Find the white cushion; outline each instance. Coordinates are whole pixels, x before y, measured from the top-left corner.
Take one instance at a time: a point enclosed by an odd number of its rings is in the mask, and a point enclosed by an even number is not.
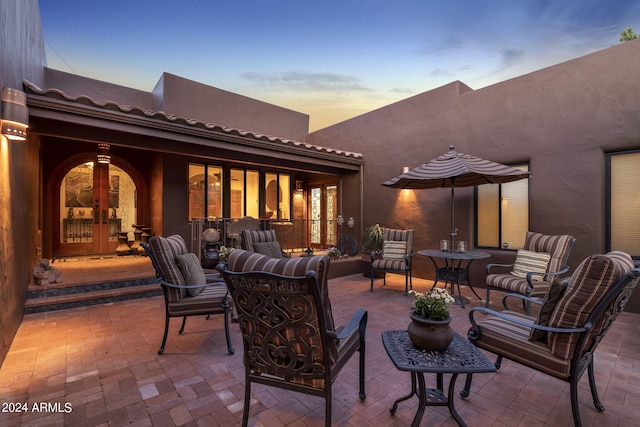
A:
[[[407,253],[407,242],[403,241],[383,241],[383,260],[404,260]]]
[[[532,276],[532,281],[542,281],[547,270],[550,258],[550,254],[542,252],[535,252],[522,249],[518,249],[515,263],[511,274],[518,277],[526,278],[529,272],[539,273]]]

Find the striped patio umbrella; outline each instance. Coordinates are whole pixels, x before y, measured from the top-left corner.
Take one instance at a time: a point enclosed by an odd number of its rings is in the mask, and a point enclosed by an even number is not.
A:
[[[466,187],[492,183],[493,184],[505,183],[530,177],[530,172],[454,151],[454,146],[450,146],[449,152],[418,167],[381,184],[393,188],[410,189],[451,188],[451,231],[450,236],[451,244],[450,248],[453,248],[453,240],[457,234],[454,221],[455,208],[454,199],[454,187]]]

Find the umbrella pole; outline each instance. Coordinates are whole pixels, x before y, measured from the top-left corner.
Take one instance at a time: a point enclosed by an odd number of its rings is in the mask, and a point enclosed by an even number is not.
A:
[[[454,185],[455,177],[452,177],[451,180],[451,222],[450,241],[449,251],[454,252],[455,250],[454,243],[457,232],[455,228],[455,204],[454,191],[455,187]]]

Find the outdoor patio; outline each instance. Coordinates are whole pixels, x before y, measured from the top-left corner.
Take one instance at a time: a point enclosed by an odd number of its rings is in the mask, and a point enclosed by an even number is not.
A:
[[[189,318],[184,335],[178,335],[179,320],[173,320],[164,356],[156,355],[163,331],[164,313],[162,296],[25,316],[0,372],[0,425],[147,426],[238,426],[242,416],[244,381],[241,340],[237,324],[232,326],[235,355],[227,355],[221,316]],[[368,309],[366,385],[367,399],[363,402],[358,399],[357,358],[353,358],[334,384],[333,423],[342,426],[409,426],[417,408],[416,397],[401,403],[395,416],[388,412],[394,400],[409,391],[410,373],[397,371],[383,348],[380,335],[383,330],[406,329],[411,298],[404,296],[404,277],[390,274],[386,288],[377,280],[373,294],[369,290],[369,280],[360,274],[329,280],[334,317],[337,324],[345,324],[356,307]],[[567,384],[506,360],[497,373],[475,375],[470,397],[463,401],[456,392],[456,407],[468,426],[571,426],[572,422]],[[640,419],[640,336],[638,332],[639,314],[623,313],[598,349],[595,362],[599,393],[607,411],[598,414],[592,404],[586,374],[580,385],[581,415],[585,426],[637,426]],[[324,399],[254,385],[250,419],[251,426],[323,426]],[[452,308],[453,328],[465,337],[469,323],[467,315],[469,307],[483,305],[464,287],[462,292],[473,301],[464,309],[458,306]],[[426,409],[423,426],[457,426],[445,407]],[[414,290],[425,291],[431,286],[431,282],[414,279]],[[44,412],[33,412],[33,404],[49,403]],[[17,414],[14,404],[26,404],[29,411]],[[428,387],[435,383],[435,376],[427,375]],[[462,376],[457,384],[458,391],[465,381]]]

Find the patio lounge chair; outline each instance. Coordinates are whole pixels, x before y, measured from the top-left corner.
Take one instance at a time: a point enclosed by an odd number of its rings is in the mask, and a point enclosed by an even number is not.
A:
[[[288,258],[289,256],[282,249],[277,239],[276,233],[274,229],[266,230],[255,230],[245,229],[240,231],[240,236],[242,243],[242,249],[252,252],[260,253],[275,258]]]
[[[516,293],[529,297],[536,296],[544,296],[555,279],[559,278],[569,270],[567,261],[576,240],[573,236],[567,235],[551,236],[529,231],[527,232],[523,249],[518,251],[514,264],[486,264],[486,271],[487,275],[486,282],[486,307],[490,307],[490,290],[498,290],[503,292]],[[530,314],[531,303],[523,301],[526,314]],[[510,273],[498,273],[497,268],[513,268]]]
[[[412,274],[413,242],[415,232],[414,228],[405,230],[385,228],[384,233],[383,249],[381,257],[377,257],[375,253],[371,253],[371,280],[370,291],[373,292],[373,285],[376,272],[383,272],[383,285],[386,285],[386,272],[405,274],[405,295],[408,294],[409,289],[412,289]]]
[[[583,373],[587,371],[594,405],[599,412],[605,411],[596,390],[593,359],[596,348],[605,334],[624,307],[640,278],[640,263],[634,265],[630,255],[620,252],[612,252],[605,255],[592,255],[583,261],[570,278],[556,281],[543,302],[517,294],[509,294],[505,299],[505,311],[499,312],[483,307],[476,307],[470,311],[469,316],[472,325],[468,333],[468,338],[473,344],[498,356],[495,365],[499,370],[503,357],[570,383],[570,396],[574,425],[581,426],[578,401],[578,383]],[[520,312],[510,311],[506,303],[508,296],[531,300],[534,304],[542,304],[537,318],[524,315]],[[472,378],[468,375],[462,397],[468,396]],[[476,316],[479,312],[490,316]]]
[[[363,401],[366,397],[364,383],[365,353],[365,333],[367,321],[367,311],[361,308],[356,310],[346,328],[335,328],[328,296],[327,277],[330,260],[328,256],[319,256],[283,259],[276,259],[260,254],[237,249],[230,254],[228,266],[220,264],[218,268],[221,272],[232,295],[238,315],[244,345],[245,386],[244,407],[242,425],[247,427],[251,398],[251,383],[257,383],[325,398],[325,425],[331,426],[332,385],[338,374],[355,352],[359,352],[359,396]]]
[[[163,354],[168,334],[170,317],[183,317],[182,324],[179,330],[179,334],[183,333],[185,327],[187,316],[219,314],[224,315],[224,323],[228,353],[234,353],[229,334],[229,319],[233,316],[231,299],[224,281],[217,272],[210,275],[205,275],[196,255],[188,252],[184,239],[179,234],[166,237],[154,236],[150,238],[149,243],[141,243],[152,262],[164,294],[165,310],[165,328],[162,342],[157,354]]]

